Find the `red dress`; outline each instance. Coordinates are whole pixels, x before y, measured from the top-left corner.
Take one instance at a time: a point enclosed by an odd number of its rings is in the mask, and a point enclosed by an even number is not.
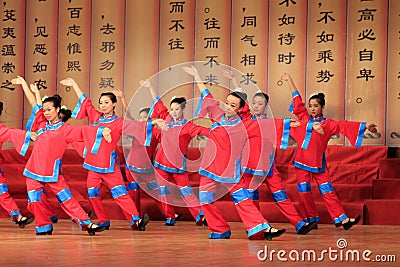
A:
[[[299,93],[296,91],[292,94],[293,98],[292,112],[297,116],[299,120],[305,127],[299,127],[291,129],[291,134],[296,141],[298,146],[294,161],[294,165],[296,168],[296,174],[298,181],[298,193],[302,215],[307,218],[309,222],[318,222],[319,218],[317,210],[311,194],[311,177],[313,177],[318,185],[319,189],[329,213],[335,224],[339,224],[348,217],[345,213],[343,206],[334,191],[325,160],[325,151],[331,136],[338,134],[342,134],[347,137],[351,144],[360,147],[366,127],[366,122],[351,122],[344,120],[336,121],[322,117],[313,117],[309,115]],[[324,131],[323,135],[319,134],[312,130],[313,123],[320,122]]]

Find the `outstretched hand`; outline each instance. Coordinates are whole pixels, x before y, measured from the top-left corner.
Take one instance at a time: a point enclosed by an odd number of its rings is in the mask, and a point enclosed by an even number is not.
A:
[[[68,78],[61,80],[60,83],[65,86],[73,86],[71,87],[77,86],[77,84],[74,79],[70,78]]]
[[[322,126],[321,123],[317,122],[313,123],[313,129],[318,133],[322,135],[324,134],[324,131]]]
[[[151,82],[148,80],[140,80],[139,83],[142,87],[149,88],[153,87],[152,86]]]
[[[125,96],[123,92],[119,89],[116,89],[112,90],[112,93],[117,97],[123,99],[121,98],[125,98]]]
[[[20,84],[18,85],[26,84],[26,82],[24,78],[20,76],[15,77],[17,78],[11,79],[11,83],[16,85]]]
[[[282,73],[281,80],[286,81],[288,81],[290,79],[290,75],[288,73],[284,73],[283,75]]]
[[[377,129],[377,125],[372,123],[369,124],[368,123],[366,128],[372,133],[376,133],[378,132]]]
[[[183,70],[190,75],[194,76],[195,77],[199,76],[198,70],[192,65],[190,66],[192,67],[183,67]]]
[[[30,90],[34,93],[36,94],[39,93],[39,88],[38,90],[37,84],[30,84]]]
[[[37,137],[37,133],[36,132],[32,132],[30,138],[32,141],[36,141]]]
[[[157,126],[158,129],[163,130],[164,130],[164,131],[168,129],[168,127],[166,125],[165,121],[162,119],[155,119],[154,121],[153,119],[153,124]]]
[[[112,140],[111,135],[111,129],[107,127],[103,130],[102,134],[104,138],[107,142],[111,143]]]

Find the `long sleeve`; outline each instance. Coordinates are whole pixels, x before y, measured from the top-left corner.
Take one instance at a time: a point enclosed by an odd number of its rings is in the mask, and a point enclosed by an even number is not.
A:
[[[0,143],[3,142],[11,142],[13,143],[15,148],[21,155],[25,155],[27,149],[29,145],[31,134],[31,132],[23,130],[12,128],[8,128],[5,126],[0,124]]]
[[[209,136],[210,129],[206,127],[200,126],[192,123],[191,126],[190,131],[190,135],[192,138],[198,136],[196,135]]]
[[[82,94],[78,101],[78,102],[72,113],[72,117],[79,120],[81,119],[88,118],[90,123],[92,124],[97,121],[98,121],[101,116],[102,116],[102,113],[95,108],[90,98],[89,98],[84,94]]]
[[[346,136],[352,145],[356,147],[360,147],[364,136],[364,132],[366,128],[366,122],[350,122],[345,120],[341,120],[339,121],[332,121],[333,126],[332,129],[333,129],[331,135],[340,134]]]
[[[309,115],[304,103],[298,91],[296,91],[292,93],[292,95],[293,101],[289,109],[289,111],[293,113],[298,119],[305,119],[309,117]]]
[[[149,118],[160,118],[165,120],[168,116],[169,114],[168,109],[164,104],[160,97],[156,97],[153,101],[153,102],[148,115]]]
[[[219,105],[219,101],[215,100],[212,95],[208,89],[205,89],[201,94],[200,101],[194,115],[196,117],[204,117],[208,116],[213,122],[219,122],[221,118],[224,113],[222,109],[221,109]]]

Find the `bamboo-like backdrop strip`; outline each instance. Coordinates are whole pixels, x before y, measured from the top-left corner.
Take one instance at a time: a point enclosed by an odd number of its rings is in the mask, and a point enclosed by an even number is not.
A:
[[[169,1],[160,1],[160,16],[159,69],[162,72],[159,78],[158,95],[162,97],[167,107],[169,107],[169,103],[172,96],[183,97],[190,100],[193,96],[193,86],[189,84],[179,86],[182,79],[182,75],[186,75],[183,71],[181,66],[175,66],[179,64],[193,61],[194,49],[194,33],[195,1]]]
[[[268,93],[270,97],[270,104],[274,117],[285,117],[292,116],[288,111],[292,98],[290,91],[287,84],[278,85],[281,75],[286,72],[291,75],[301,95],[306,99],[305,93],[306,51],[306,24],[307,0],[288,1],[284,2],[279,0],[271,0],[269,8],[269,23],[268,74],[267,78],[268,84]]]
[[[102,92],[109,92],[115,89],[123,89],[124,43],[125,29],[124,31],[125,19],[125,0],[116,0],[112,1],[112,9],[108,0],[97,0],[92,2],[91,47],[90,93],[90,96],[94,104],[96,105]],[[122,116],[122,106],[118,101],[116,109],[116,114]]]
[[[139,86],[139,81],[147,79],[158,72],[158,56],[159,52],[158,48],[159,36],[159,0],[139,0],[134,2],[130,1],[126,1],[126,14],[125,37],[125,55],[124,86],[125,96],[129,105],[130,113],[136,118],[138,118],[138,109],[145,107],[150,107],[152,102],[150,94],[147,90],[136,91]]]
[[[400,15],[400,1],[394,0],[390,0],[389,11],[389,15],[388,32],[391,33],[388,37],[388,61],[387,82],[388,80],[387,92],[386,135],[386,144],[390,146],[400,146],[400,121],[399,117],[400,111]]]
[[[307,58],[306,89],[308,96],[312,91],[324,92],[326,100],[326,106],[324,112],[325,116],[336,120],[340,120],[344,119],[344,92],[345,70],[346,22],[346,0],[335,1],[323,0],[325,1],[315,0],[310,0],[308,8],[307,51]],[[335,137],[330,142],[330,144],[343,144],[343,137]]]
[[[348,1],[348,22],[347,67],[346,114],[345,112],[346,119],[354,121],[365,121],[377,124],[380,135],[373,135],[366,133],[366,140],[362,143],[367,144],[384,144],[385,133],[384,122],[386,91],[386,68],[387,60],[386,56],[387,30],[387,16],[388,0],[365,1],[364,2]]]
[[[217,64],[224,64],[229,66],[231,62],[230,58],[231,30],[231,1],[227,0],[216,1],[210,0],[198,0],[196,3],[196,26],[195,37],[196,41],[195,46],[195,60],[204,62],[205,69],[201,74],[201,78],[207,83],[206,86],[211,92],[215,98],[225,102],[225,100],[227,93],[223,86],[228,84],[227,80],[220,71],[220,68],[217,68]],[[200,95],[196,89],[195,96],[197,97]]]
[[[56,79],[57,65],[57,51],[58,21],[58,1],[27,1],[26,14],[26,31],[25,78],[28,84],[35,83],[40,91],[42,96],[46,95],[51,96],[57,92],[57,83]],[[30,104],[25,101],[24,123],[25,125],[32,111]]]
[[[268,1],[261,0],[257,0],[250,2],[243,0],[232,2],[232,35],[231,39],[232,57],[232,67],[242,72],[245,77],[237,77],[241,83],[243,88],[246,89],[250,81],[246,79],[252,77],[252,80],[256,81],[256,86],[265,93],[266,91],[267,55],[267,45],[268,41],[267,37],[268,21]],[[251,98],[251,94],[247,97]]]
[[[60,80],[70,77],[76,81],[85,94],[89,95],[89,85],[90,61],[90,53],[91,48],[90,44],[91,34],[90,28],[91,18],[91,0],[77,0],[73,1],[65,0],[60,0],[59,13],[58,58],[57,78],[58,90],[58,94],[63,97],[63,102],[69,109],[73,110],[78,100],[76,95],[73,89],[68,87],[67,88],[60,84]],[[69,122],[75,125],[80,125],[87,124],[87,120],[71,120]]]
[[[1,46],[1,55],[0,59],[1,69],[0,80],[1,84],[0,95],[0,99],[3,103],[3,111],[0,117],[0,122],[5,124],[10,127],[22,128],[23,111],[23,92],[19,85],[15,86],[11,84],[11,79],[15,78],[17,75],[24,76],[25,44],[25,0],[8,0],[3,2],[1,6],[0,25],[3,30]]]

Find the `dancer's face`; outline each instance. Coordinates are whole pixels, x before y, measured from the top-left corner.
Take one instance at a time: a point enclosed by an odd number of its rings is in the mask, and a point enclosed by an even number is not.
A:
[[[240,98],[236,97],[232,95],[228,95],[226,99],[224,107],[225,115],[228,117],[232,117],[238,114],[242,109],[242,107],[240,107]]]
[[[316,100],[318,99],[310,99],[309,104],[309,111],[311,116],[316,117],[321,116],[323,112],[324,106],[320,106],[322,105]]]
[[[266,100],[264,97],[260,96],[254,96],[252,102],[252,108],[254,115],[261,115],[266,113],[266,106],[267,108]]]
[[[112,102],[112,101],[109,96],[102,96],[99,101],[99,105],[101,112],[102,112],[106,115],[109,115],[113,113],[114,109],[116,104]]]
[[[179,103],[173,102],[170,106],[170,114],[171,116],[174,120],[179,119],[183,117],[183,109],[181,105]]]
[[[43,105],[43,110],[45,118],[50,122],[53,122],[59,119],[59,112],[60,108],[55,108],[53,102],[45,102]]]
[[[148,113],[144,111],[143,111],[139,113],[139,119],[137,120],[142,121],[147,121],[148,117]]]

